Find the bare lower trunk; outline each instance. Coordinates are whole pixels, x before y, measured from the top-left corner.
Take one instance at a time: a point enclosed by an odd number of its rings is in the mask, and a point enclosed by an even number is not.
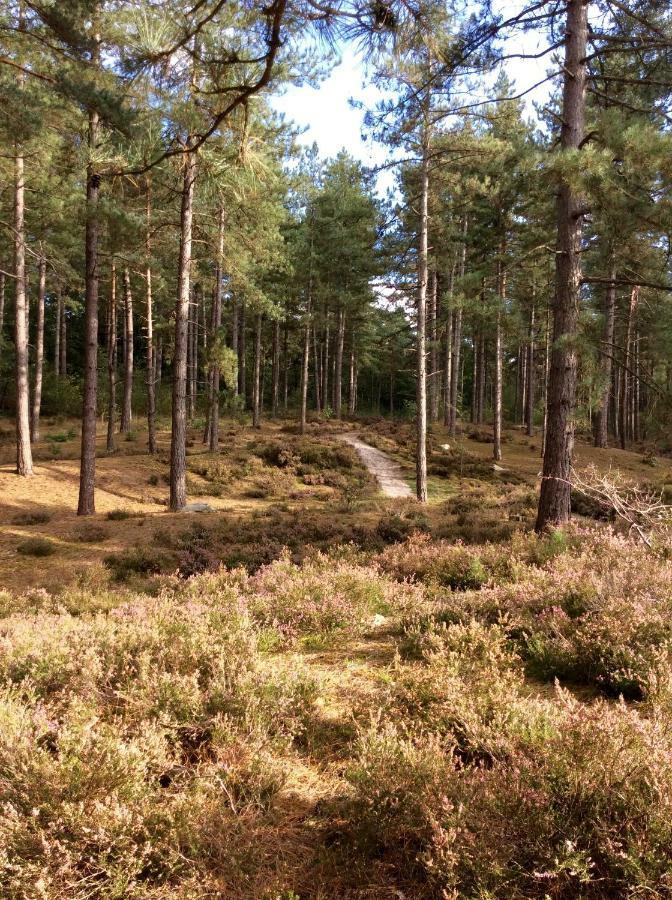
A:
[[[235,294],[232,300],[232,348],[236,356],[237,368],[234,384],[234,392],[237,396],[239,392],[240,369],[239,320],[239,304]]]
[[[329,321],[327,316],[327,322],[325,330],[324,355],[323,374],[323,382],[322,395],[324,398],[325,409],[329,404],[329,379],[330,357],[330,334]]]
[[[307,423],[307,405],[308,391],[309,369],[310,343],[310,322],[308,318],[304,330],[304,343],[302,360],[301,381],[300,429],[300,433],[305,434]]]
[[[457,411],[459,396],[462,332],[462,310],[461,306],[455,310],[453,324],[453,341],[451,383],[451,397],[449,431],[452,437],[456,434],[457,420]],[[468,226],[466,217],[463,224],[463,241],[462,245],[459,272],[460,278],[464,277],[466,269],[466,237]]]
[[[45,297],[46,289],[46,259],[41,255],[39,263],[39,274],[37,308],[37,325],[35,359],[35,371],[31,428],[32,441],[37,442],[40,438],[40,418],[43,374],[44,344]]]
[[[124,287],[125,341],[125,352],[123,381],[124,385],[121,418],[120,430],[127,434],[131,431],[132,423],[132,397],[134,362],[134,337],[133,304],[129,270],[126,266],[123,273]]]
[[[348,409],[348,415],[353,416],[356,410],[355,370],[355,349],[353,344],[350,351],[349,372],[349,386]]]
[[[215,351],[219,349],[219,335],[222,319],[223,291],[223,264],[224,242],[224,208],[221,204],[219,212],[219,225],[215,291],[213,296],[212,339],[215,344]],[[219,444],[220,366],[216,351],[215,353],[211,375],[211,393],[209,417],[209,448],[211,452],[218,452]]]
[[[280,352],[280,320],[276,319],[273,324],[272,366],[272,414],[273,418],[277,417],[279,400]]]
[[[146,378],[147,400],[148,442],[148,450],[150,454],[155,454],[157,450],[156,428],[155,417],[156,407],[154,361],[153,306],[152,281],[151,254],[152,195],[151,190],[151,182],[148,175],[147,180],[146,220],[146,254],[145,271],[146,293]]]
[[[429,311],[430,368],[429,383],[429,409],[430,419],[433,423],[438,420],[440,383],[440,374],[438,366],[437,327],[438,305],[438,279],[437,272],[433,270],[430,281],[431,285]]]
[[[506,292],[506,272],[501,261],[498,266],[498,289],[499,301],[496,316],[495,345],[495,369],[493,415],[493,457],[497,461],[502,459],[501,439],[502,435],[502,393],[503,371],[502,324],[502,310],[505,302]]]
[[[240,323],[239,344],[238,348],[239,352],[239,394],[242,396],[245,407],[247,408],[247,385],[246,362],[246,312],[245,303],[243,300],[239,313]]]
[[[185,153],[180,224],[180,241],[177,294],[175,321],[175,343],[173,363],[172,418],[170,484],[170,509],[176,512],[186,505],[186,446],[187,424],[186,394],[187,374],[187,323],[189,317],[194,185],[196,178],[196,155],[190,151]]]
[[[526,420],[527,435],[532,437],[534,430],[535,383],[535,307],[533,302],[530,313],[530,321],[527,352],[527,372]]]
[[[57,291],[55,317],[54,342],[54,372],[57,379],[60,374],[60,344],[61,318],[63,310],[63,306],[60,288]]]
[[[576,399],[577,365],[577,335],[581,277],[582,200],[570,182],[562,178],[559,188],[557,207],[556,289],[553,307],[553,331],[548,393],[548,418],[541,488],[536,528],[539,533],[551,525],[561,525],[569,520],[571,512],[571,471],[574,435],[573,419]],[[565,52],[561,139],[561,148],[565,153],[578,152],[582,146],[585,130],[586,58],[588,28],[586,0],[568,0]]]
[[[28,355],[28,333],[26,317],[25,224],[25,192],[24,159],[17,145],[14,169],[15,180],[14,189],[14,246],[15,268],[15,360],[16,382],[16,471],[18,475],[27,477],[33,475],[33,468],[30,435],[30,417]]]
[[[416,495],[418,500],[423,503],[427,501],[427,393],[426,370],[426,309],[428,270],[428,215],[429,165],[428,128],[426,124],[424,128],[421,169],[420,214],[419,232],[417,306],[416,369]]]
[[[95,513],[95,486],[97,399],[98,307],[98,209],[100,177],[94,169],[94,163],[90,161],[87,170],[87,199],[85,245],[85,315],[84,338],[85,349],[81,453],[78,515],[91,515]],[[88,144],[90,154],[94,154],[98,141],[99,117],[95,109],[89,112],[89,125]]]
[[[62,303],[61,325],[60,340],[60,358],[59,375],[67,375],[67,309],[63,300]]]
[[[263,318],[261,314],[258,314],[256,320],[255,335],[254,358],[253,387],[253,427],[260,428],[261,424],[261,368],[262,346],[262,330]]]
[[[334,412],[337,419],[341,419],[342,395],[342,381],[343,359],[346,320],[344,310],[340,308],[338,314],[338,328],[336,349],[335,362],[334,393]]]
[[[287,321],[285,321],[284,329],[283,348],[283,409],[285,413],[287,412],[288,402],[289,378],[289,353],[288,349],[289,331],[289,325]]]
[[[186,369],[187,373],[186,388],[187,419],[191,422],[194,412],[193,385],[192,373],[193,367],[193,302],[190,298],[188,312],[186,338]]]
[[[5,302],[6,292],[6,277],[4,272],[0,272],[0,349],[3,341],[4,327]]]
[[[444,358],[444,377],[443,420],[446,427],[450,427],[451,413],[452,383],[453,326],[453,320],[452,299],[455,270],[455,265],[453,264],[450,275],[447,305],[446,316]]]
[[[630,413],[631,399],[633,385],[632,368],[632,337],[638,302],[639,292],[639,287],[636,286],[632,288],[628,310],[625,335],[624,339],[623,356],[624,361],[621,370],[620,413],[620,441],[622,449],[626,449],[627,442],[633,431]]]
[[[616,296],[616,270],[612,264],[610,275],[611,279],[610,283],[606,286],[604,304],[604,317],[600,364],[602,387],[599,399],[595,426],[594,441],[595,447],[604,448],[608,447],[609,415],[609,410],[612,382],[614,347],[615,314]]]
[[[318,415],[321,413],[322,409],[321,382],[321,374],[320,363],[318,353],[318,347],[317,332],[315,327],[313,324],[313,349],[314,371],[315,408]]]
[[[117,346],[117,314],[116,291],[116,266],[113,259],[111,266],[110,292],[108,312],[107,366],[108,372],[108,401],[107,434],[106,448],[109,453],[114,452],[115,446],[116,392]]]

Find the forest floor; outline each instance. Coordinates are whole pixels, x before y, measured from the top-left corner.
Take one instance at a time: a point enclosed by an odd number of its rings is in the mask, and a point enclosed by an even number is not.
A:
[[[11,432],[0,425],[0,655],[0,721],[9,722],[6,765],[0,739],[0,764],[16,811],[9,827],[0,826],[0,873],[14,896],[73,898],[115,896],[196,898],[220,896],[243,900],[362,900],[472,896],[537,896],[539,870],[548,896],[580,896],[595,864],[595,897],[627,896],[636,878],[656,897],[656,874],[640,874],[661,851],[654,828],[641,826],[643,795],[626,798],[632,821],[615,836],[599,831],[626,814],[609,806],[620,793],[623,767],[660,786],[667,775],[650,769],[658,758],[644,731],[661,717],[650,674],[667,646],[672,563],[610,534],[603,523],[587,519],[568,538],[531,536],[540,464],[538,439],[507,428],[501,465],[494,470],[487,430],[469,428],[455,440],[435,426],[429,443],[430,503],[422,509],[411,496],[414,433],[410,424],[365,420],[312,424],[303,438],[292,423],[265,423],[260,431],[225,420],[219,456],[203,451],[197,426],[190,431],[188,493],[206,512],[167,512],[168,432],[161,430],[159,454],[149,458],[140,429],[107,456],[101,431],[95,518],[76,517],[78,439],[75,422],[45,422],[32,480],[12,475]],[[578,464],[615,469],[657,490],[672,491],[672,461],[637,451],[599,451],[579,442]],[[567,787],[578,771],[599,797],[595,818]],[[642,860],[620,872],[626,830]],[[517,779],[534,763],[529,784],[513,784],[504,761],[515,756]],[[24,736],[25,723],[47,715],[48,732]],[[583,841],[587,867],[561,855]],[[619,692],[641,707],[641,715],[611,700]],[[474,820],[452,820],[451,802]],[[80,772],[87,791],[80,797],[73,772]],[[384,497],[373,476],[396,492]],[[617,847],[608,867],[604,846]],[[549,808],[558,821],[539,818]]]

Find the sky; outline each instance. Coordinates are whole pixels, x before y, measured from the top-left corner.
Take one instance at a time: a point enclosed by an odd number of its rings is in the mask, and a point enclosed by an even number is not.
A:
[[[389,159],[389,149],[369,139],[362,140],[364,109],[353,108],[349,102],[350,98],[363,102],[365,107],[373,107],[381,95],[375,87],[366,83],[365,65],[352,46],[344,46],[341,61],[316,88],[308,85],[292,86],[273,98],[272,106],[304,130],[299,139],[302,144],[309,146],[316,142],[322,157],[333,157],[343,148],[366,165],[378,165]],[[524,91],[544,78],[550,64],[550,56],[539,60],[508,60],[504,66],[517,91]],[[533,34],[525,34],[512,37],[506,45],[509,52],[534,52],[546,45],[544,37]],[[542,86],[525,97],[528,114],[533,115],[532,101],[542,101],[548,94],[548,86]],[[386,188],[393,181],[393,174],[389,172],[379,178],[379,190]],[[510,15],[514,7],[510,0],[504,0],[500,10],[506,15]]]

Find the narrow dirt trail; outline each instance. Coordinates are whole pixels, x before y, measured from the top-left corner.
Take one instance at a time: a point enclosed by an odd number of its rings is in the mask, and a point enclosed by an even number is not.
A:
[[[369,471],[377,480],[384,495],[393,498],[404,498],[413,496],[413,492],[406,482],[401,477],[402,470],[400,465],[391,459],[384,453],[361,440],[356,435],[348,434],[342,434],[337,437],[354,447]]]

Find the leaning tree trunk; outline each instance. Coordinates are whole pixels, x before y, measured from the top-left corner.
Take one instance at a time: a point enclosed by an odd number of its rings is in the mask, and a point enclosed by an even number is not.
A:
[[[602,381],[602,386],[597,413],[594,438],[594,445],[599,448],[604,448],[608,447],[609,412],[612,378],[614,347],[616,293],[616,270],[612,264],[610,275],[610,281],[606,287],[604,307],[604,321],[600,365]]]
[[[37,325],[35,359],[35,372],[31,427],[32,442],[37,442],[40,438],[40,419],[43,375],[44,345],[45,294],[46,290],[46,258],[41,255],[39,263],[38,299],[37,308]]]
[[[132,397],[134,362],[134,337],[133,304],[129,270],[126,266],[123,273],[124,286],[125,342],[124,377],[124,387],[121,417],[120,430],[127,434],[131,431],[132,423]]]
[[[175,343],[173,361],[172,418],[170,480],[170,509],[177,512],[186,505],[186,448],[187,426],[186,391],[187,381],[187,327],[190,303],[190,276],[192,243],[193,203],[196,174],[196,154],[189,150],[185,153],[181,207],[177,296],[175,318]]]
[[[91,158],[87,168],[86,192],[87,206],[85,237],[85,314],[84,339],[85,347],[81,455],[78,515],[91,515],[95,513],[95,481],[97,402],[98,305],[98,240],[99,232],[98,211],[100,176],[95,170],[93,159]],[[99,126],[98,111],[90,110],[89,117],[88,148],[92,157],[97,147]],[[97,51],[93,54],[97,59]]]
[[[425,124],[423,137],[420,194],[420,212],[418,260],[416,362],[416,489],[417,499],[424,504],[427,500],[427,391],[426,368],[426,312],[428,269],[428,233],[429,151],[428,130]]]
[[[253,427],[257,428],[261,428],[261,368],[262,346],[262,330],[263,318],[261,313],[259,313],[256,320],[254,354],[253,391]]]
[[[29,374],[28,367],[28,331],[26,315],[27,299],[26,295],[25,240],[25,192],[24,159],[17,145],[14,168],[15,179],[14,192],[14,244],[15,266],[15,360],[16,382],[16,473],[22,476],[32,476],[33,470],[30,430]]]
[[[151,255],[151,229],[152,207],[151,181],[148,175],[147,180],[146,215],[146,256],[145,271],[146,293],[146,378],[147,400],[148,440],[148,452],[154,455],[157,451],[156,426],[156,409],[154,363],[153,306]]]
[[[583,200],[570,182],[562,177],[559,187],[557,203],[556,289],[553,307],[553,330],[548,392],[548,419],[545,440],[545,448],[536,531],[541,532],[551,525],[561,525],[569,520],[571,513],[571,472],[574,432],[573,418],[576,400],[577,370],[577,335],[581,277],[581,246],[583,215]],[[588,33],[587,0],[568,0],[565,52],[561,138],[561,150],[566,153],[579,152],[584,138],[587,70],[586,53]]]
[[[108,453],[114,452],[115,448],[116,395],[117,369],[117,314],[116,291],[116,264],[112,259],[111,267],[110,290],[108,317],[107,361],[108,377],[108,404],[106,448]]]

